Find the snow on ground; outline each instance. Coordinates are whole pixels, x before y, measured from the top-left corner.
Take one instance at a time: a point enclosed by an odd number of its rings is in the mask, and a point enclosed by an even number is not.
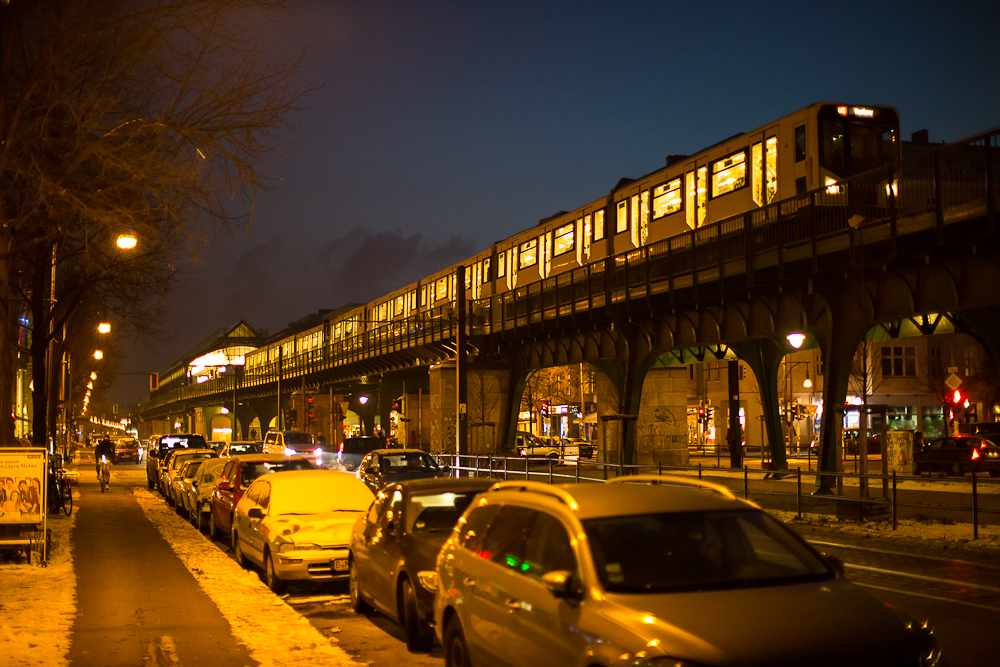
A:
[[[325,637],[304,618],[266,587],[255,572],[245,570],[175,513],[164,502],[142,487],[133,489],[133,494],[147,517],[156,527],[230,624],[234,636],[249,649],[252,657],[264,667],[287,667],[354,666],[362,664],[352,659],[333,641]]]
[[[69,518],[62,514],[48,516],[48,528],[52,534],[51,551],[48,567],[41,568],[36,562],[37,556],[33,555],[33,564],[0,564],[0,661],[9,667],[18,667],[34,665],[59,666],[66,665],[72,627],[76,616],[76,581],[71,546],[71,533],[76,517],[75,511]]]

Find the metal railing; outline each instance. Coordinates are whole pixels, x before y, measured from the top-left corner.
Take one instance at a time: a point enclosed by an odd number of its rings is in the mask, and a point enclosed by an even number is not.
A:
[[[614,478],[642,474],[689,474],[724,485],[736,494],[764,505],[766,500],[773,510],[786,508],[801,517],[803,513],[830,514],[853,520],[885,520],[896,530],[902,509],[920,520],[925,512],[945,513],[943,521],[959,522],[953,516],[966,519],[972,526],[972,539],[978,539],[983,515],[996,515],[998,519],[991,523],[1000,524],[1000,479],[985,478],[974,473],[965,478],[945,478],[891,474],[822,473],[837,478],[837,495],[819,494],[811,481],[818,473],[797,469],[779,472],[746,468],[723,468],[703,466],[628,465],[543,457],[437,454],[437,461],[448,464],[459,476],[538,481],[551,484],[601,482]],[[927,492],[950,495],[933,502],[913,498]],[[900,483],[917,482],[932,488],[927,490],[899,489]],[[990,488],[992,492],[982,493],[982,486]],[[866,487],[869,491],[863,498],[861,490]],[[956,485],[964,487],[961,491],[955,489]]]

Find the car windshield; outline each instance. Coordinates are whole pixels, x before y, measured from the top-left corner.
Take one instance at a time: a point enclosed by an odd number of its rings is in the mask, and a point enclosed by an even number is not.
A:
[[[164,436],[160,441],[160,447],[165,449],[186,448],[206,448],[206,442],[202,436],[198,435],[186,435],[182,436]]]
[[[202,461],[198,460],[200,461],[195,461],[186,466],[183,472],[183,478],[194,478],[196,475],[198,470],[202,463]]]
[[[284,445],[307,445],[315,443],[312,435],[307,433],[286,433],[284,436]]]
[[[422,452],[408,452],[396,454],[381,454],[380,470],[383,474],[387,474],[413,472],[430,472],[439,470],[437,463],[427,454]]]
[[[261,446],[254,443],[234,443],[230,445],[229,451],[231,455],[246,453],[261,453]]]
[[[739,511],[685,512],[622,516],[587,520],[583,522],[597,571],[603,586],[608,592],[635,593],[737,588],[774,585],[827,578],[834,575],[828,566],[764,511]]]
[[[411,496],[406,507],[406,532],[410,532],[422,530],[451,530],[478,492],[469,491],[456,493],[449,492],[441,493],[416,494]]]
[[[301,459],[272,462],[247,462],[241,464],[241,482],[245,487],[253,481],[266,474],[283,471],[296,470],[309,470],[313,467],[307,460]]]

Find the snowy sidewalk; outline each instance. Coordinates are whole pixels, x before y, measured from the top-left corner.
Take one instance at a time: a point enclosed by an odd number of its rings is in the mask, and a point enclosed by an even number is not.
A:
[[[352,667],[359,664],[261,583],[258,577],[240,567],[145,489],[113,479],[111,491],[103,497],[85,475],[81,487],[73,488],[77,507],[72,516],[50,516],[53,545],[49,566],[0,564],[0,653],[6,665],[141,665],[184,664]]]

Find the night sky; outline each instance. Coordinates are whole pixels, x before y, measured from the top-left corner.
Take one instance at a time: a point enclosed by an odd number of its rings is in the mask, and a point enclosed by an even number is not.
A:
[[[621,177],[638,177],[664,165],[667,154],[688,154],[819,101],[898,107],[904,140],[917,130],[929,129],[931,142],[953,141],[1000,125],[1000,51],[996,50],[999,2],[700,2],[404,2],[305,0],[282,22],[268,25],[268,34],[283,56],[308,48],[303,85],[323,85],[307,99],[308,108],[290,118],[295,127],[279,135],[289,146],[268,159],[263,171],[281,182],[259,202],[249,232],[217,235],[194,248],[176,289],[159,309],[166,338],[149,341],[121,340],[120,371],[165,371],[194,345],[241,320],[273,334],[304,315],[353,301],[366,302],[459,261],[559,211],[573,209],[607,193]],[[113,402],[135,404],[149,400],[145,377],[122,375],[106,396]]]

